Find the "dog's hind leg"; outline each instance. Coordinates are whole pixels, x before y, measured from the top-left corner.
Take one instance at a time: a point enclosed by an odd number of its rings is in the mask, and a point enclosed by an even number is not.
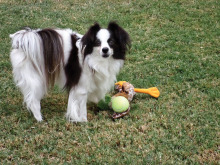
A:
[[[25,56],[24,52],[20,50],[14,49],[11,53],[11,60],[13,68],[13,73],[15,82],[20,89],[24,97],[24,102],[26,105],[28,110],[30,110],[33,114],[37,121],[42,121],[42,116],[40,110],[41,110],[40,101],[43,97],[46,92],[46,86],[44,80],[44,79],[35,68],[30,60]]]
[[[37,121],[42,121],[42,119],[40,101],[43,97],[45,93],[44,87],[42,81],[37,74],[33,72],[32,75],[27,74],[30,76],[23,75],[18,81],[17,85],[21,90],[24,97],[24,101],[27,107],[27,109],[31,111]]]
[[[27,104],[27,108],[30,109],[30,110],[33,114],[36,120],[40,122],[41,121],[43,120],[42,117],[40,109],[41,110],[40,104],[40,100],[33,100],[27,103],[25,104]]]

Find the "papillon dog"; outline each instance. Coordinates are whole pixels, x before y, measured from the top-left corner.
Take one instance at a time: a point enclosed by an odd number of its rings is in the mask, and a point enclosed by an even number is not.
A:
[[[66,117],[69,121],[76,122],[87,122],[87,102],[91,102],[98,103],[113,86],[116,80],[116,76],[119,72],[124,63],[126,53],[130,44],[130,38],[127,32],[116,23],[111,21],[106,29],[101,28],[99,24],[97,23],[90,27],[84,36],[69,29],[40,29],[34,30],[27,28],[10,35],[12,42],[12,49],[10,55],[10,57],[13,69],[14,80],[16,84],[20,89],[24,97],[24,102],[29,110],[32,112],[37,121],[42,121],[40,100],[47,94],[48,89],[52,87],[56,84],[62,89],[66,89],[69,93]]]

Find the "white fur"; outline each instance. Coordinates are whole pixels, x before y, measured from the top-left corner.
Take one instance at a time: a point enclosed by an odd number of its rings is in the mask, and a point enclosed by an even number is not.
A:
[[[100,49],[99,51],[101,55],[105,55],[104,54],[102,51],[103,48],[108,48],[109,50],[107,54],[110,56],[113,55],[113,49],[111,48],[110,47],[108,43],[109,42],[107,42],[110,37],[110,34],[107,29],[101,29],[97,34],[97,38],[99,38],[101,42],[101,47],[99,47]]]
[[[113,49],[110,48],[107,41],[110,35],[107,29],[101,29],[97,34],[97,38],[99,38],[101,42],[101,47],[95,47],[91,55],[87,55],[85,60],[83,63],[83,56],[81,51],[82,47],[81,39],[78,40],[76,44],[79,49],[79,59],[82,69],[81,77],[78,84],[70,90],[69,94],[66,117],[69,121],[78,122],[83,122],[87,121],[87,110],[86,106],[87,100],[95,103],[104,98],[105,94],[113,87],[116,80],[116,76],[125,61],[121,60],[117,60],[113,59]],[[42,42],[39,35],[37,33],[38,30],[25,31],[23,30],[9,36],[12,38],[12,49],[10,57],[13,68],[14,80],[24,96],[24,102],[26,103],[27,107],[33,114],[37,121],[42,121],[40,101],[47,92],[47,88],[44,67],[44,62],[42,48]],[[56,30],[61,36],[63,40],[64,58],[64,65],[67,63],[71,49],[71,34],[76,34],[80,39],[83,36],[68,29],[65,30]],[[60,88],[63,88],[66,82],[66,77],[64,69],[61,66],[60,74],[56,81]],[[102,57],[103,54],[102,49],[105,47],[109,48],[108,55],[110,56],[106,58]]]

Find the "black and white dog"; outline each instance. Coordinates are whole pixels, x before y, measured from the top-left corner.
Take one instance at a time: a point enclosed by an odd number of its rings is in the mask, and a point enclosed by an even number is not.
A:
[[[90,27],[87,33],[83,36],[69,29],[36,29],[38,30],[27,29],[19,31],[14,34],[10,35],[12,42],[12,49],[10,57],[13,68],[14,80],[24,96],[24,102],[26,103],[27,107],[33,114],[37,121],[42,121],[40,101],[47,92],[49,88],[56,84],[61,88],[67,89],[69,93],[68,103],[66,116],[69,121],[78,122],[87,122],[87,109],[86,105],[88,101],[96,103],[100,100],[104,98],[105,94],[110,90],[116,80],[116,76],[122,66],[123,66],[127,49],[130,44],[129,34],[115,22],[110,22],[107,29],[102,29],[98,23],[97,23]]]

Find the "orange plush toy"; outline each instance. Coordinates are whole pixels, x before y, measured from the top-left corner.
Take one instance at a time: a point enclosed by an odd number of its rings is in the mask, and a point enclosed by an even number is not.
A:
[[[157,98],[161,95],[160,94],[159,90],[155,87],[150,88],[146,89],[134,88],[135,87],[131,84],[125,81],[120,81],[116,83],[115,82],[116,88],[119,92],[115,95],[113,97],[119,96],[123,96],[128,99],[129,102],[131,102],[133,98],[136,93],[143,93],[151,95],[153,97]],[[122,117],[128,114],[130,110],[130,106],[127,110],[127,111],[120,113],[116,113],[116,112],[112,115],[113,119],[121,118]]]

